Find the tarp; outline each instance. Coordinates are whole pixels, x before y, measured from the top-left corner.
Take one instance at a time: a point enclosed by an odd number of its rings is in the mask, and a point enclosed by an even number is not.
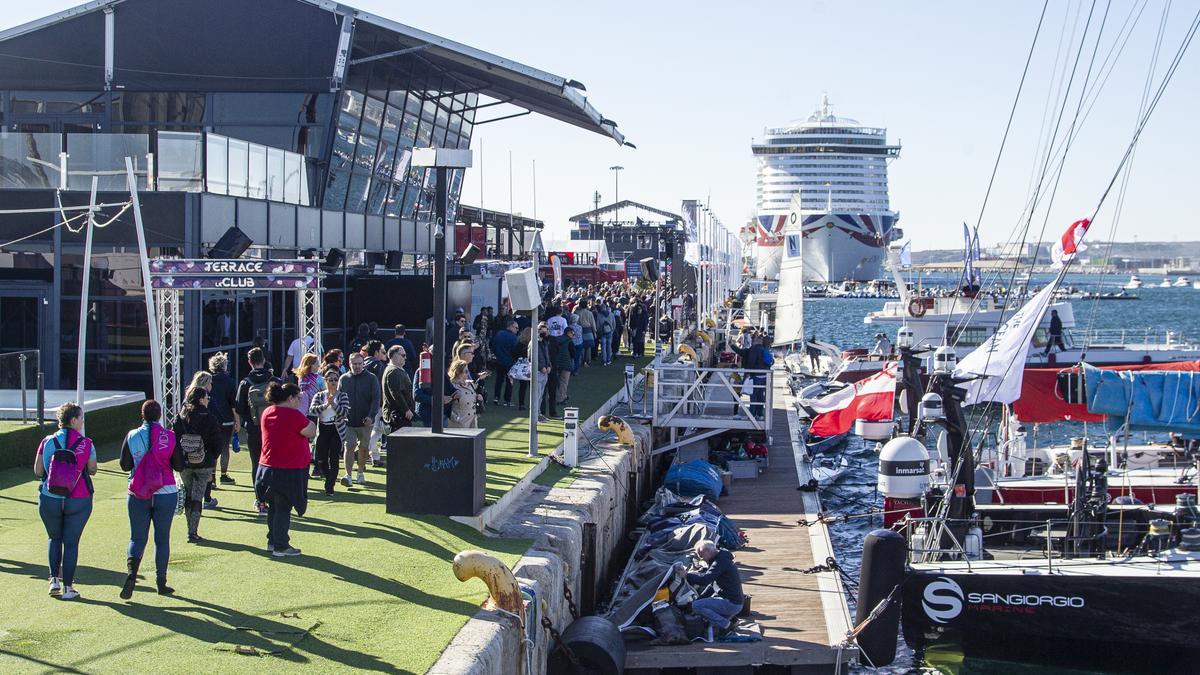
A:
[[[714,466],[707,461],[698,459],[682,464],[675,464],[670,467],[664,480],[664,485],[677,494],[689,498],[698,495],[704,495],[712,499],[716,499],[720,497],[723,487],[720,475]]]
[[[1084,378],[1089,412],[1106,415],[1113,426],[1125,425],[1127,419],[1130,430],[1167,431],[1182,433],[1191,436],[1200,435],[1200,372],[1151,370],[1131,371],[1102,370],[1083,363]]]
[[[1024,373],[1020,398],[1013,403],[1013,410],[1019,420],[1026,423],[1045,423],[1062,421],[1099,422],[1104,420],[1104,415],[1088,412],[1086,404],[1072,404],[1064,401],[1057,387],[1057,377],[1060,372],[1076,371],[1076,368],[1039,369],[1027,368]],[[1146,370],[1169,371],[1200,371],[1200,360],[1169,363],[1143,364],[1125,366],[1103,367],[1102,370],[1130,370],[1139,371]]]

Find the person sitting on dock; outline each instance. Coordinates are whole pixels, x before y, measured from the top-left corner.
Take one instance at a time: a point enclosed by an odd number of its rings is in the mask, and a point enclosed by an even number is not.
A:
[[[729,631],[733,625],[732,619],[742,610],[744,602],[741,578],[732,554],[729,550],[720,549],[714,541],[705,539],[697,543],[693,548],[695,555],[707,564],[703,572],[686,574],[687,582],[701,591],[708,586],[712,586],[713,594],[693,601],[691,606],[693,611],[713,627],[716,634],[723,634]]]

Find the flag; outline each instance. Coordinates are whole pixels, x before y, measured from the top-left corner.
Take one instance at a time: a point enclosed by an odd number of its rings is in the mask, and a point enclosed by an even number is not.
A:
[[[971,230],[964,221],[963,225],[964,235],[964,276],[965,284],[969,286],[978,285],[979,281],[978,273],[974,266],[974,262],[980,259],[980,252],[977,232],[973,237]]]
[[[912,266],[911,241],[906,241],[902,246],[899,252],[899,259],[902,269],[910,269]]]
[[[1086,246],[1081,243],[1091,223],[1087,218],[1073,222],[1053,246],[1051,252],[1053,267],[1060,268],[1074,257],[1076,253],[1086,250]]]
[[[878,373],[806,405],[810,409],[818,413],[812,420],[808,430],[811,435],[827,437],[849,432],[856,419],[875,421],[892,420],[893,412],[897,367],[896,363],[889,363]]]
[[[553,272],[555,293],[560,295],[563,291],[563,277],[561,265],[561,260],[559,254],[551,254],[550,258],[550,262]]]
[[[1057,285],[1050,283],[1016,312],[1011,318],[983,343],[959,362],[954,372],[955,377],[985,376],[962,385],[967,389],[966,404],[993,402],[1009,404],[1019,398],[1025,365],[1032,338],[1052,298]]]

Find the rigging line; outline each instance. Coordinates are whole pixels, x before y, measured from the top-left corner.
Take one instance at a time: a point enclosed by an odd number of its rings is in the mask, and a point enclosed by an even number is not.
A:
[[[977,240],[979,227],[985,212],[1012,126],[1015,115],[1039,38],[1049,4],[1049,0],[1045,0],[1028,52],[1027,56],[1004,130],[977,218],[974,230],[974,235]],[[967,256],[972,255],[973,250],[971,242],[968,242]],[[964,265],[962,276],[965,282],[966,272],[966,265]],[[950,315],[948,315],[944,329],[949,327]],[[973,298],[973,304],[978,303]]]
[[[1157,90],[1155,95],[1137,127],[1123,156],[1091,215],[1090,219],[1094,219],[1110,193],[1133,151],[1155,109],[1188,49],[1200,24],[1200,10],[1198,10]],[[1075,259],[1071,259],[1065,262],[1052,284],[1057,287],[1068,272]],[[994,405],[988,404],[984,417],[989,420],[994,413]],[[1005,371],[1005,377],[1012,366],[1010,362]],[[978,431],[972,430],[972,440]]]
[[[1038,158],[1042,156],[1043,144],[1047,142],[1047,137],[1049,130],[1049,117],[1053,101],[1057,100],[1061,90],[1061,85],[1066,76],[1066,67],[1063,55],[1075,38],[1072,31],[1070,42],[1064,40],[1066,33],[1070,13],[1071,3],[1063,3],[1064,11],[1063,25],[1060,31],[1059,43],[1055,53],[1055,60],[1048,72],[1051,74],[1047,84],[1046,99],[1043,109],[1042,116],[1038,126],[1039,133],[1037,145],[1032,156],[1033,160],[1030,170],[1026,191],[1026,203],[1031,198],[1034,185],[1034,180],[1037,174]],[[1057,91],[1053,74],[1059,71],[1060,61],[1064,64],[1058,80]],[[1081,2],[1077,7],[1076,18],[1070,25],[1077,25],[1078,17],[1078,11],[1083,7]],[[1018,218],[1014,226],[1019,225],[1021,218]]]
[[[1067,84],[1067,88],[1062,100],[1051,137],[1051,148],[1053,144],[1053,139],[1058,137],[1058,132],[1074,81],[1079,63],[1087,38],[1094,12],[1096,0],[1092,0],[1091,6]],[[997,314],[997,331],[1003,324],[1008,305],[1012,295],[1012,288],[1015,281],[1017,266],[1014,265],[1008,282],[1009,292],[1004,305]],[[1019,246],[1019,250],[1023,250],[1035,210],[1031,209],[1022,232]],[[1042,168],[1042,172],[1035,194],[1040,191],[1045,180],[1050,158],[1048,154]],[[945,330],[949,329],[950,314],[946,322]],[[957,346],[958,339],[956,339],[953,346]],[[972,306],[976,306],[977,302],[972,302]],[[1098,45],[1099,39],[1099,33],[1096,40]],[[1086,88],[1081,85],[1081,91]],[[1031,261],[1030,272],[1033,269]],[[988,363],[991,355],[989,351]],[[1036,252],[1034,258],[1036,261]]]
[[[1166,0],[1158,28],[1149,66],[1136,119],[1144,115],[1157,66],[1171,4],[1171,0]],[[1122,214],[1132,170],[1132,164],[1136,154],[1136,149],[1125,171],[1120,189],[1112,223],[1109,230],[1108,243],[1105,255],[1105,260],[1111,260],[1116,232]],[[1106,271],[1097,282],[1095,290],[1096,297],[1092,301],[1088,329],[1084,337],[1092,335],[1099,305],[1099,295],[1102,290],[1102,282],[1107,273]],[[1085,344],[1080,360],[1083,360],[1089,345]]]
[[[1097,0],[1092,1],[1075,57],[1053,130],[1048,144],[1047,153],[1035,191],[1033,206],[1029,207],[1028,217],[1023,228],[1018,250],[1023,250],[1041,189],[1045,182],[1050,163],[1050,151],[1057,136],[1075,78],[1083,49],[1086,43]],[[1015,281],[1017,266],[1014,264],[1008,283],[1009,290],[1006,296],[1006,300],[997,315],[997,330],[1003,324],[1009,303],[1012,299],[1013,285]],[[965,325],[963,322],[974,316],[978,303],[976,298],[971,302],[971,307],[960,320],[960,326]],[[1102,25],[1096,39],[1097,49],[1103,30]],[[948,330],[950,319],[952,315],[948,315],[944,331]],[[1080,91],[1086,90],[1086,79]],[[1033,265],[1031,260],[1030,270],[1032,273]],[[1033,260],[1037,258],[1035,249]],[[959,340],[955,339],[955,347]]]

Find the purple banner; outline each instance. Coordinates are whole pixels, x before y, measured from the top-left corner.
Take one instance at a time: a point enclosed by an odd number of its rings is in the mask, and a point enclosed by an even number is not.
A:
[[[319,270],[319,262],[314,260],[267,260],[245,259],[224,260],[214,259],[165,259],[160,258],[150,261],[150,275],[177,275],[225,277],[229,276],[270,275],[315,276]]]
[[[242,290],[290,290],[320,288],[318,276],[301,274],[257,276],[235,274],[219,275],[209,274],[185,274],[177,275],[151,274],[151,287],[157,289],[177,289],[181,290],[194,289]]]

